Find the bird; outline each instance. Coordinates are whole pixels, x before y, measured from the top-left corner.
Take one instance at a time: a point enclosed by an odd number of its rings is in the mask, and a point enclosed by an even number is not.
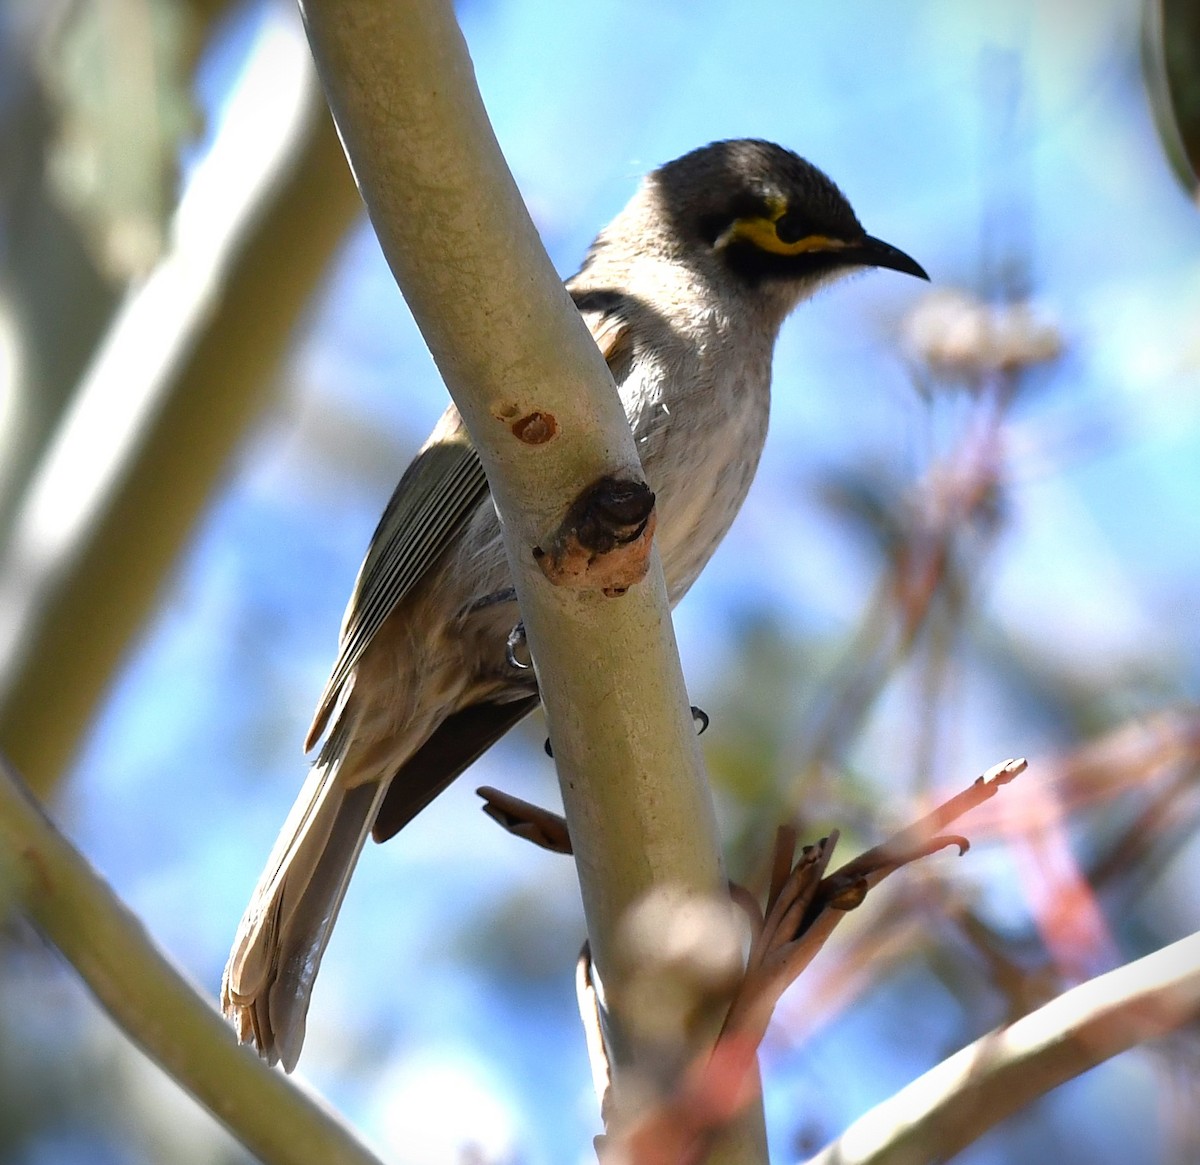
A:
[[[398,832],[494,742],[540,703],[533,671],[512,653],[508,638],[521,619],[486,478],[458,411],[450,405],[399,481],[369,545],[343,618],[337,654],[305,742],[305,752],[319,749],[240,923],[222,981],[222,1007],[241,1040],[290,1073],[298,1062],[313,984],[350,878],[368,835],[381,842]],[[713,141],[648,173],[624,209],[599,233],[566,289],[604,356],[621,397],[657,512],[655,535],[672,607],[684,596],[728,530],[751,485],[767,435],[773,351],[782,323],[800,303],[849,272],[880,267],[928,280],[925,270],[904,252],[866,233],[846,197],[820,169],[785,147],[758,138]]]

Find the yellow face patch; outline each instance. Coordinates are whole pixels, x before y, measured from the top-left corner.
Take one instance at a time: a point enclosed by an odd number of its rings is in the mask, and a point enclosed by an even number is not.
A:
[[[766,252],[786,256],[796,255],[807,252],[837,250],[846,246],[844,241],[824,235],[814,234],[792,241],[785,241],[778,236],[777,224],[787,212],[787,203],[780,198],[769,202],[767,215],[738,218],[716,239],[715,246],[718,251],[737,241],[747,242]]]

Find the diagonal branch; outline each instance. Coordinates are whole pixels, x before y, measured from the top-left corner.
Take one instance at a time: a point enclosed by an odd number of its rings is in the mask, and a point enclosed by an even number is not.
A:
[[[725,887],[713,806],[689,710],[657,549],[644,579],[616,598],[634,576],[598,579],[574,570],[582,556],[557,535],[584,485],[643,480],[637,450],[605,361],[552,268],[500,151],[476,85],[469,56],[449,0],[409,0],[386,6],[371,0],[303,0],[302,10],[322,83],[380,244],[486,469],[550,728],[595,966],[604,987],[605,1027],[613,1042],[616,1109],[636,1110],[640,1102],[621,1083],[640,1055],[631,1036],[635,1003],[621,955],[623,921],[634,907],[665,886],[705,900]],[[763,1161],[761,1117],[748,1117],[747,1132],[716,1153],[721,1162]],[[712,1048],[725,1010],[714,1001],[694,1030],[695,1050]],[[552,581],[540,567],[535,547],[557,564]],[[583,588],[555,584],[566,575],[591,581]],[[647,515],[630,515],[636,529]]]
[[[172,246],[152,275],[125,297],[41,460],[0,552],[0,745],[35,791],[43,797],[61,775],[130,643],[158,601],[164,576],[171,569],[247,428],[276,393],[273,374],[292,340],[297,319],[361,208],[301,45],[281,21],[273,37],[296,73],[280,67],[280,52],[259,53],[229,97],[236,133],[222,133],[185,194],[172,229]],[[297,90],[290,114],[250,138],[256,117],[248,117],[266,69],[274,88]],[[213,183],[220,183],[221,199],[211,198]]]
[[[1200,1018],[1200,934],[1194,934],[1145,957],[1080,985],[1012,1024],[997,1029],[946,1060],[855,1122],[842,1136],[810,1160],[807,1165],[904,1165],[950,1158],[989,1129],[1037,1097],[1120,1052]]]
[[[86,861],[55,828],[6,761],[0,758],[0,899],[11,893],[32,921],[74,967],[97,1000],[132,1041],[165,1070],[260,1159],[283,1165],[380,1165],[379,1161],[323,1103],[237,1045],[233,1032],[212,1005],[153,943],[143,927]]]

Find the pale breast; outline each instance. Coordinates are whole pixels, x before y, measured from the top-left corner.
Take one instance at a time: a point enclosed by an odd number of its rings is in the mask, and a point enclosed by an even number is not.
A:
[[[770,352],[743,345],[692,349],[668,365],[660,361],[641,362],[622,389],[647,477],[655,492],[658,515],[657,540],[673,605],[690,587],[730,527],[749,490],[765,443],[769,413]]]

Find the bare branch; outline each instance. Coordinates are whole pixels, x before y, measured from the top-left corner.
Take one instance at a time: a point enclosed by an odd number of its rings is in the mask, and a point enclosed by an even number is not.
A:
[[[103,1008],[134,1043],[177,1081],[257,1157],[281,1165],[380,1165],[379,1161],[320,1100],[265,1065],[248,1049],[239,1047],[233,1032],[214,1007],[153,943],[142,926],[86,861],[55,828],[6,761],[0,758],[0,887],[11,888],[25,913],[73,966]]]
[[[639,456],[604,358],[553,270],[496,141],[475,82],[469,55],[448,0],[408,0],[388,6],[369,0],[304,0],[303,11],[316,65],[380,245],[480,455],[497,507],[524,625],[550,727],[595,965],[601,979],[618,1109],[622,1107],[622,1070],[634,1049],[619,1037],[629,1002],[619,964],[621,923],[635,905],[665,885],[705,900],[725,889],[714,813],[688,705],[657,550],[652,551],[646,577],[616,602],[603,595],[626,587],[636,569],[613,579],[598,571],[583,589],[552,584],[535,559],[534,547],[552,550],[582,486],[607,479],[622,483],[643,481]],[[752,1130],[741,1147],[717,1154],[722,1162],[761,1162],[762,1129]],[[695,1029],[696,1051],[713,1046],[723,1018],[724,1000]]]
[[[361,208],[342,161],[340,146],[320,101],[302,42],[288,53],[299,71],[294,129],[278,126],[278,149],[256,151],[265,172],[247,163],[246,144],[237,134],[213,151],[238,173],[247,196],[219,200],[199,216],[185,199],[171,233],[171,251],[117,313],[38,468],[0,553],[0,743],[39,796],[46,794],[67,764],[129,644],[161,597],[160,589],[245,431],[276,391],[272,373],[294,337],[295,322]],[[253,80],[234,101],[252,101]],[[191,198],[204,201],[206,188],[194,187]],[[110,436],[97,442],[98,425]],[[289,83],[277,72],[274,85]]]
[[[1052,1088],[1133,1045],[1156,1038],[1200,1016],[1200,934],[1194,934],[1148,956],[1080,985],[1012,1024],[995,1030],[945,1061],[855,1122],[842,1136],[811,1159],[808,1165],[908,1165],[950,1158],[997,1123]]]

